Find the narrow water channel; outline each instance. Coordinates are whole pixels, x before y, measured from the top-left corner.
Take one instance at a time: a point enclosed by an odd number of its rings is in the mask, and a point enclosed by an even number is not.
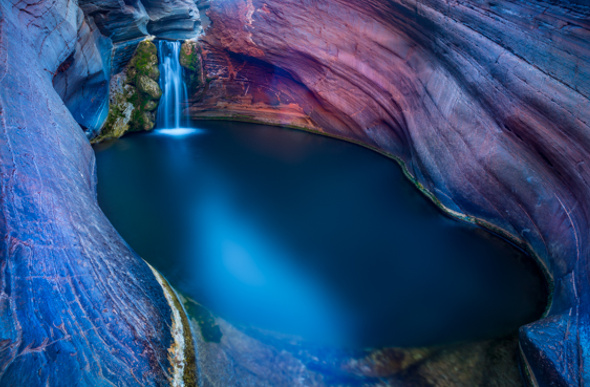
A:
[[[299,131],[240,123],[200,122],[195,129],[156,130],[150,133],[129,135],[117,141],[95,147],[98,166],[98,197],[101,207],[125,240],[145,259],[163,273],[174,287],[233,323],[299,336],[310,342],[346,347],[419,346],[496,337],[515,331],[520,326],[539,318],[543,311],[547,293],[540,271],[525,254],[510,244],[475,227],[445,217],[407,181],[396,163],[374,152],[352,144]]]

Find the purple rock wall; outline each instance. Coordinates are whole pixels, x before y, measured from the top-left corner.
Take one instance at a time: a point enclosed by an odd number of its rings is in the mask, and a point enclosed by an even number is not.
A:
[[[587,162],[590,149],[590,6],[582,1],[441,1],[334,0],[329,2],[282,0],[213,0],[207,13],[211,22],[203,42],[203,66],[208,84],[196,92],[189,110],[193,117],[239,118],[245,116],[262,122],[295,125],[359,142],[401,159],[418,185],[440,205],[454,215],[475,221],[516,241],[536,255],[554,284],[553,301],[545,319],[521,329],[521,347],[533,379],[542,384],[575,385],[590,381],[590,361],[588,357],[589,273],[590,169]],[[290,83],[296,87],[280,88]]]
[[[589,182],[590,122],[590,7],[582,0],[573,1],[329,0],[216,0],[198,3],[209,18],[201,57],[207,85],[195,91],[189,111],[195,118],[247,116],[264,122],[296,125],[359,142],[401,159],[418,185],[440,205],[453,214],[490,227],[521,243],[538,257],[554,284],[553,301],[546,317],[521,329],[520,346],[532,380],[541,385],[581,385],[590,382]],[[8,0],[0,3],[0,234],[0,385],[170,385],[174,372],[168,353],[172,345],[172,311],[162,288],[147,265],[135,255],[113,229],[96,204],[93,153],[78,123],[98,128],[104,116],[102,83],[124,60],[125,50],[151,31],[165,37],[190,36],[199,30],[197,7],[191,1],[178,0],[176,8],[166,2],[82,0],[78,3],[66,0],[31,2]],[[97,96],[94,110],[82,103],[90,95]],[[112,43],[116,57],[109,59],[108,50]]]

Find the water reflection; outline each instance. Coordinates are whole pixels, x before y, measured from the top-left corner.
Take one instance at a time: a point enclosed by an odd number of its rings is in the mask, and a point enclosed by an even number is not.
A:
[[[203,133],[204,131],[194,128],[175,128],[171,129],[158,129],[153,131],[154,134],[167,135],[167,136],[184,137],[189,135],[193,135]]]
[[[355,347],[378,346],[415,346],[504,335],[542,314],[546,293],[540,273],[518,249],[443,216],[405,180],[397,164],[371,151],[343,142],[295,131],[244,124],[200,123],[198,130],[177,137],[161,132],[128,136],[108,146],[97,146],[99,203],[111,221],[133,248],[167,277],[175,287],[232,322],[304,337],[310,341]]]
[[[256,219],[244,216],[239,210],[231,206],[232,200],[224,197],[223,190],[216,190],[215,194],[200,201],[195,217],[200,223],[196,228],[203,231],[200,239],[201,243],[196,243],[194,255],[207,258],[198,260],[193,267],[193,277],[199,279],[210,294],[210,304],[215,306],[219,314],[228,316],[247,315],[249,324],[277,329],[284,333],[304,336],[311,340],[321,340],[338,345],[344,345],[347,331],[343,326],[348,320],[339,299],[314,272],[303,266],[296,257],[292,256],[289,247],[278,244],[277,239],[264,225],[257,224]]]

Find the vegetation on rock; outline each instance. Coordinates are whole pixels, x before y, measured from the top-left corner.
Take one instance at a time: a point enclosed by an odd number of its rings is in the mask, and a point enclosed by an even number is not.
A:
[[[193,91],[199,89],[203,84],[202,55],[202,49],[198,42],[186,40],[182,45],[179,59],[181,65],[185,71],[185,79],[189,90]]]
[[[91,141],[97,143],[105,140],[118,138],[128,131],[148,131],[154,128],[156,116],[156,110],[162,91],[158,83],[160,74],[158,66],[157,48],[151,40],[144,40],[138,46],[126,69],[112,78],[110,88],[110,103],[109,114],[98,136]]]

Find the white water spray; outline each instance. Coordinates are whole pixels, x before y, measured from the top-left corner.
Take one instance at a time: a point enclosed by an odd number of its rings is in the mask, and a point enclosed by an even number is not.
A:
[[[161,129],[176,129],[184,127],[188,127],[188,117],[182,114],[183,107],[185,107],[188,100],[187,88],[183,78],[183,70],[180,64],[180,59],[181,41],[172,41],[160,40],[158,43],[158,49],[160,76],[160,84],[163,91],[158,110],[157,123],[157,127]]]

